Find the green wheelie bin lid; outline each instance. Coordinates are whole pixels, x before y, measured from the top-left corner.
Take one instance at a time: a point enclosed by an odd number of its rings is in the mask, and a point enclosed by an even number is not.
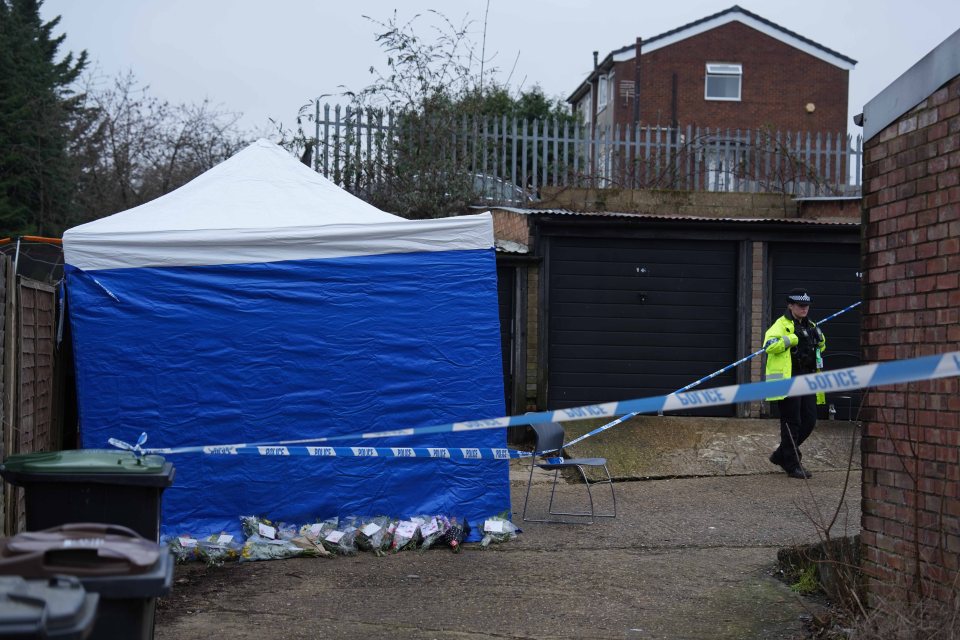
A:
[[[0,471],[13,474],[159,474],[164,472],[166,458],[156,455],[137,456],[131,451],[104,449],[80,449],[62,451],[16,454],[9,456],[0,467]]]

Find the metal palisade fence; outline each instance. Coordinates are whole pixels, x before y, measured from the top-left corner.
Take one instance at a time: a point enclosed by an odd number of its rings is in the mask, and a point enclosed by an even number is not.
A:
[[[416,190],[429,182],[450,190],[457,181],[473,192],[473,204],[523,204],[536,198],[543,187],[566,187],[784,193],[800,197],[860,195],[863,138],[836,132],[784,132],[761,129],[744,130],[703,127],[597,126],[566,120],[527,120],[504,116],[472,116],[454,113],[431,115],[317,105],[315,117],[316,150],[313,167],[340,186],[369,200],[397,190]]]

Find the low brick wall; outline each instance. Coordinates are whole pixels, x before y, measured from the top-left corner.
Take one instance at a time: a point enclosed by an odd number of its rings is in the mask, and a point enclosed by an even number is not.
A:
[[[536,204],[539,209],[560,208],[588,212],[612,211],[701,217],[732,218],[785,218],[798,217],[799,205],[789,196],[781,194],[702,192],[694,191],[607,189],[589,189],[552,187],[541,189],[541,201]]]

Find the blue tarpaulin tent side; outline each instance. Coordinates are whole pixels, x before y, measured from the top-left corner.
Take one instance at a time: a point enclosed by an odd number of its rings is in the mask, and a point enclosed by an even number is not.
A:
[[[152,446],[210,445],[285,440],[407,428],[504,414],[492,225],[489,215],[414,222],[384,214],[340,191],[276,147],[262,140],[175,193],[133,210],[70,230],[64,235],[69,313],[73,331],[83,447],[104,447],[110,437],[131,441],[146,430]],[[510,508],[506,460],[486,460],[216,456],[184,454],[174,457],[176,484],[163,495],[165,534],[238,532],[239,515],[260,515],[298,524],[335,515],[403,516],[439,512],[475,521]],[[343,445],[402,447],[504,447],[503,432],[488,431],[347,442]]]

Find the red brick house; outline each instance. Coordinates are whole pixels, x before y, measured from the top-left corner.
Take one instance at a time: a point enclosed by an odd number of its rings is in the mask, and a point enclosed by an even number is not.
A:
[[[634,124],[664,127],[688,126],[751,129],[766,127],[781,131],[830,132],[847,135],[848,76],[856,61],[735,5],[733,7],[651,38],[637,38],[636,43],[614,50],[600,62],[594,51],[594,69],[566,100],[583,119],[594,126]]]
[[[960,350],[960,34],[958,30],[867,104],[863,113],[866,161],[864,166],[863,259],[865,274],[862,350],[863,360],[879,362]],[[862,532],[864,577],[870,604],[892,600],[909,603],[940,602],[952,609],[960,597],[960,379],[946,379],[870,390],[864,403]]]

